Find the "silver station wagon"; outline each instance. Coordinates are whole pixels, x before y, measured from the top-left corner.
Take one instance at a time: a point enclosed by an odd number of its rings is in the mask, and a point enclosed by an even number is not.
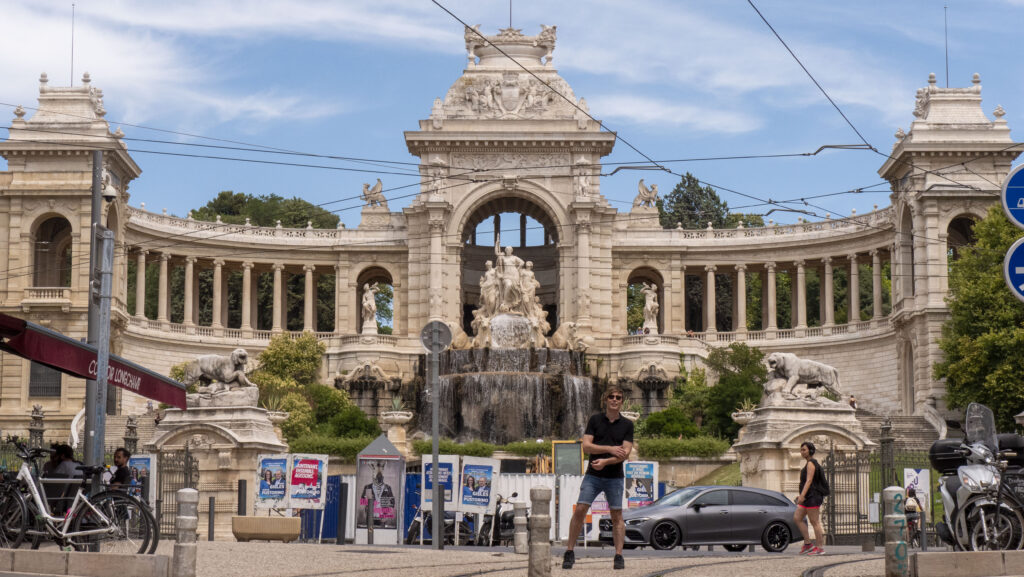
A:
[[[760,545],[769,552],[783,552],[794,538],[799,539],[799,531],[793,520],[796,505],[784,495],[778,492],[754,488],[727,486],[696,486],[679,489],[644,507],[624,511],[626,547],[649,546],[658,549],[671,549],[677,546],[722,545],[729,551],[740,551],[752,544]],[[599,525],[601,541],[612,542],[612,524],[609,518],[601,518]]]

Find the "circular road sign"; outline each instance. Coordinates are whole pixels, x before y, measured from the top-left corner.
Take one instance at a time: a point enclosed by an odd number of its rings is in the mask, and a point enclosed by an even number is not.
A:
[[[421,342],[427,351],[431,353],[438,353],[446,349],[452,343],[452,334],[450,329],[444,322],[438,321],[430,321],[421,331],[420,336]]]
[[[1004,182],[1002,190],[1001,198],[1004,211],[1012,223],[1020,228],[1024,228],[1024,169],[1024,164],[1013,170],[1007,177]]]
[[[1016,241],[1008,251],[1004,259],[1003,271],[1005,280],[1012,293],[1019,299],[1024,301],[1024,237]]]

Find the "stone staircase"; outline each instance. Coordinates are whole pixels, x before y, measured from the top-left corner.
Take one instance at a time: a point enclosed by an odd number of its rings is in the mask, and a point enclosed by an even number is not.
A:
[[[892,427],[891,436],[895,438],[895,445],[898,450],[911,451],[928,451],[933,442],[938,439],[938,434],[930,423],[923,416],[890,416]],[[881,436],[881,427],[886,417],[858,408],[856,415],[868,437],[877,444]]]

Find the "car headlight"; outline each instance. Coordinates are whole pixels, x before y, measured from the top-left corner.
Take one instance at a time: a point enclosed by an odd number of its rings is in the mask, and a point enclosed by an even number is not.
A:
[[[633,526],[643,524],[651,519],[648,517],[642,517],[638,518],[633,518],[625,521],[625,524]]]

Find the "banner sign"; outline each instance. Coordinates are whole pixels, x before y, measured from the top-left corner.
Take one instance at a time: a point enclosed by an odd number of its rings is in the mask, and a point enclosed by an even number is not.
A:
[[[655,492],[657,484],[658,463],[654,462],[644,462],[637,461],[624,463],[625,475],[625,498],[627,502],[627,508],[636,508],[650,505],[656,498]]]
[[[474,457],[464,457],[460,484],[461,493],[458,510],[464,512],[486,513],[493,505],[494,494],[492,488],[499,470],[499,461],[495,459]]]
[[[459,469],[459,455],[438,455],[438,461],[439,481],[446,510],[452,509],[451,505],[456,502],[455,482]],[[421,498],[421,507],[426,508],[428,504],[432,503],[433,495],[433,465],[431,456],[423,456],[423,474]]]
[[[256,509],[267,509],[288,508],[287,491],[289,454],[260,454],[257,458],[256,494],[254,504]]]
[[[300,454],[292,454],[290,458],[289,491],[288,489],[289,507],[301,509],[323,509],[325,500],[326,467],[328,459],[328,455]]]
[[[131,481],[131,486],[129,493],[150,505],[150,507],[155,508],[158,494],[157,486],[157,458],[155,454],[136,454],[130,458],[127,465],[130,469]]]
[[[403,486],[404,471],[403,462],[400,458],[386,458],[375,456],[366,458],[361,457],[357,459],[356,486],[360,488],[356,516],[356,528],[368,529],[368,517],[372,517],[373,527],[377,529],[398,529],[398,521],[396,496]]]
[[[922,469],[904,468],[904,485],[906,489],[913,488],[915,489],[916,498],[921,507],[927,510],[931,507],[929,499],[930,491],[930,469],[926,468]]]

